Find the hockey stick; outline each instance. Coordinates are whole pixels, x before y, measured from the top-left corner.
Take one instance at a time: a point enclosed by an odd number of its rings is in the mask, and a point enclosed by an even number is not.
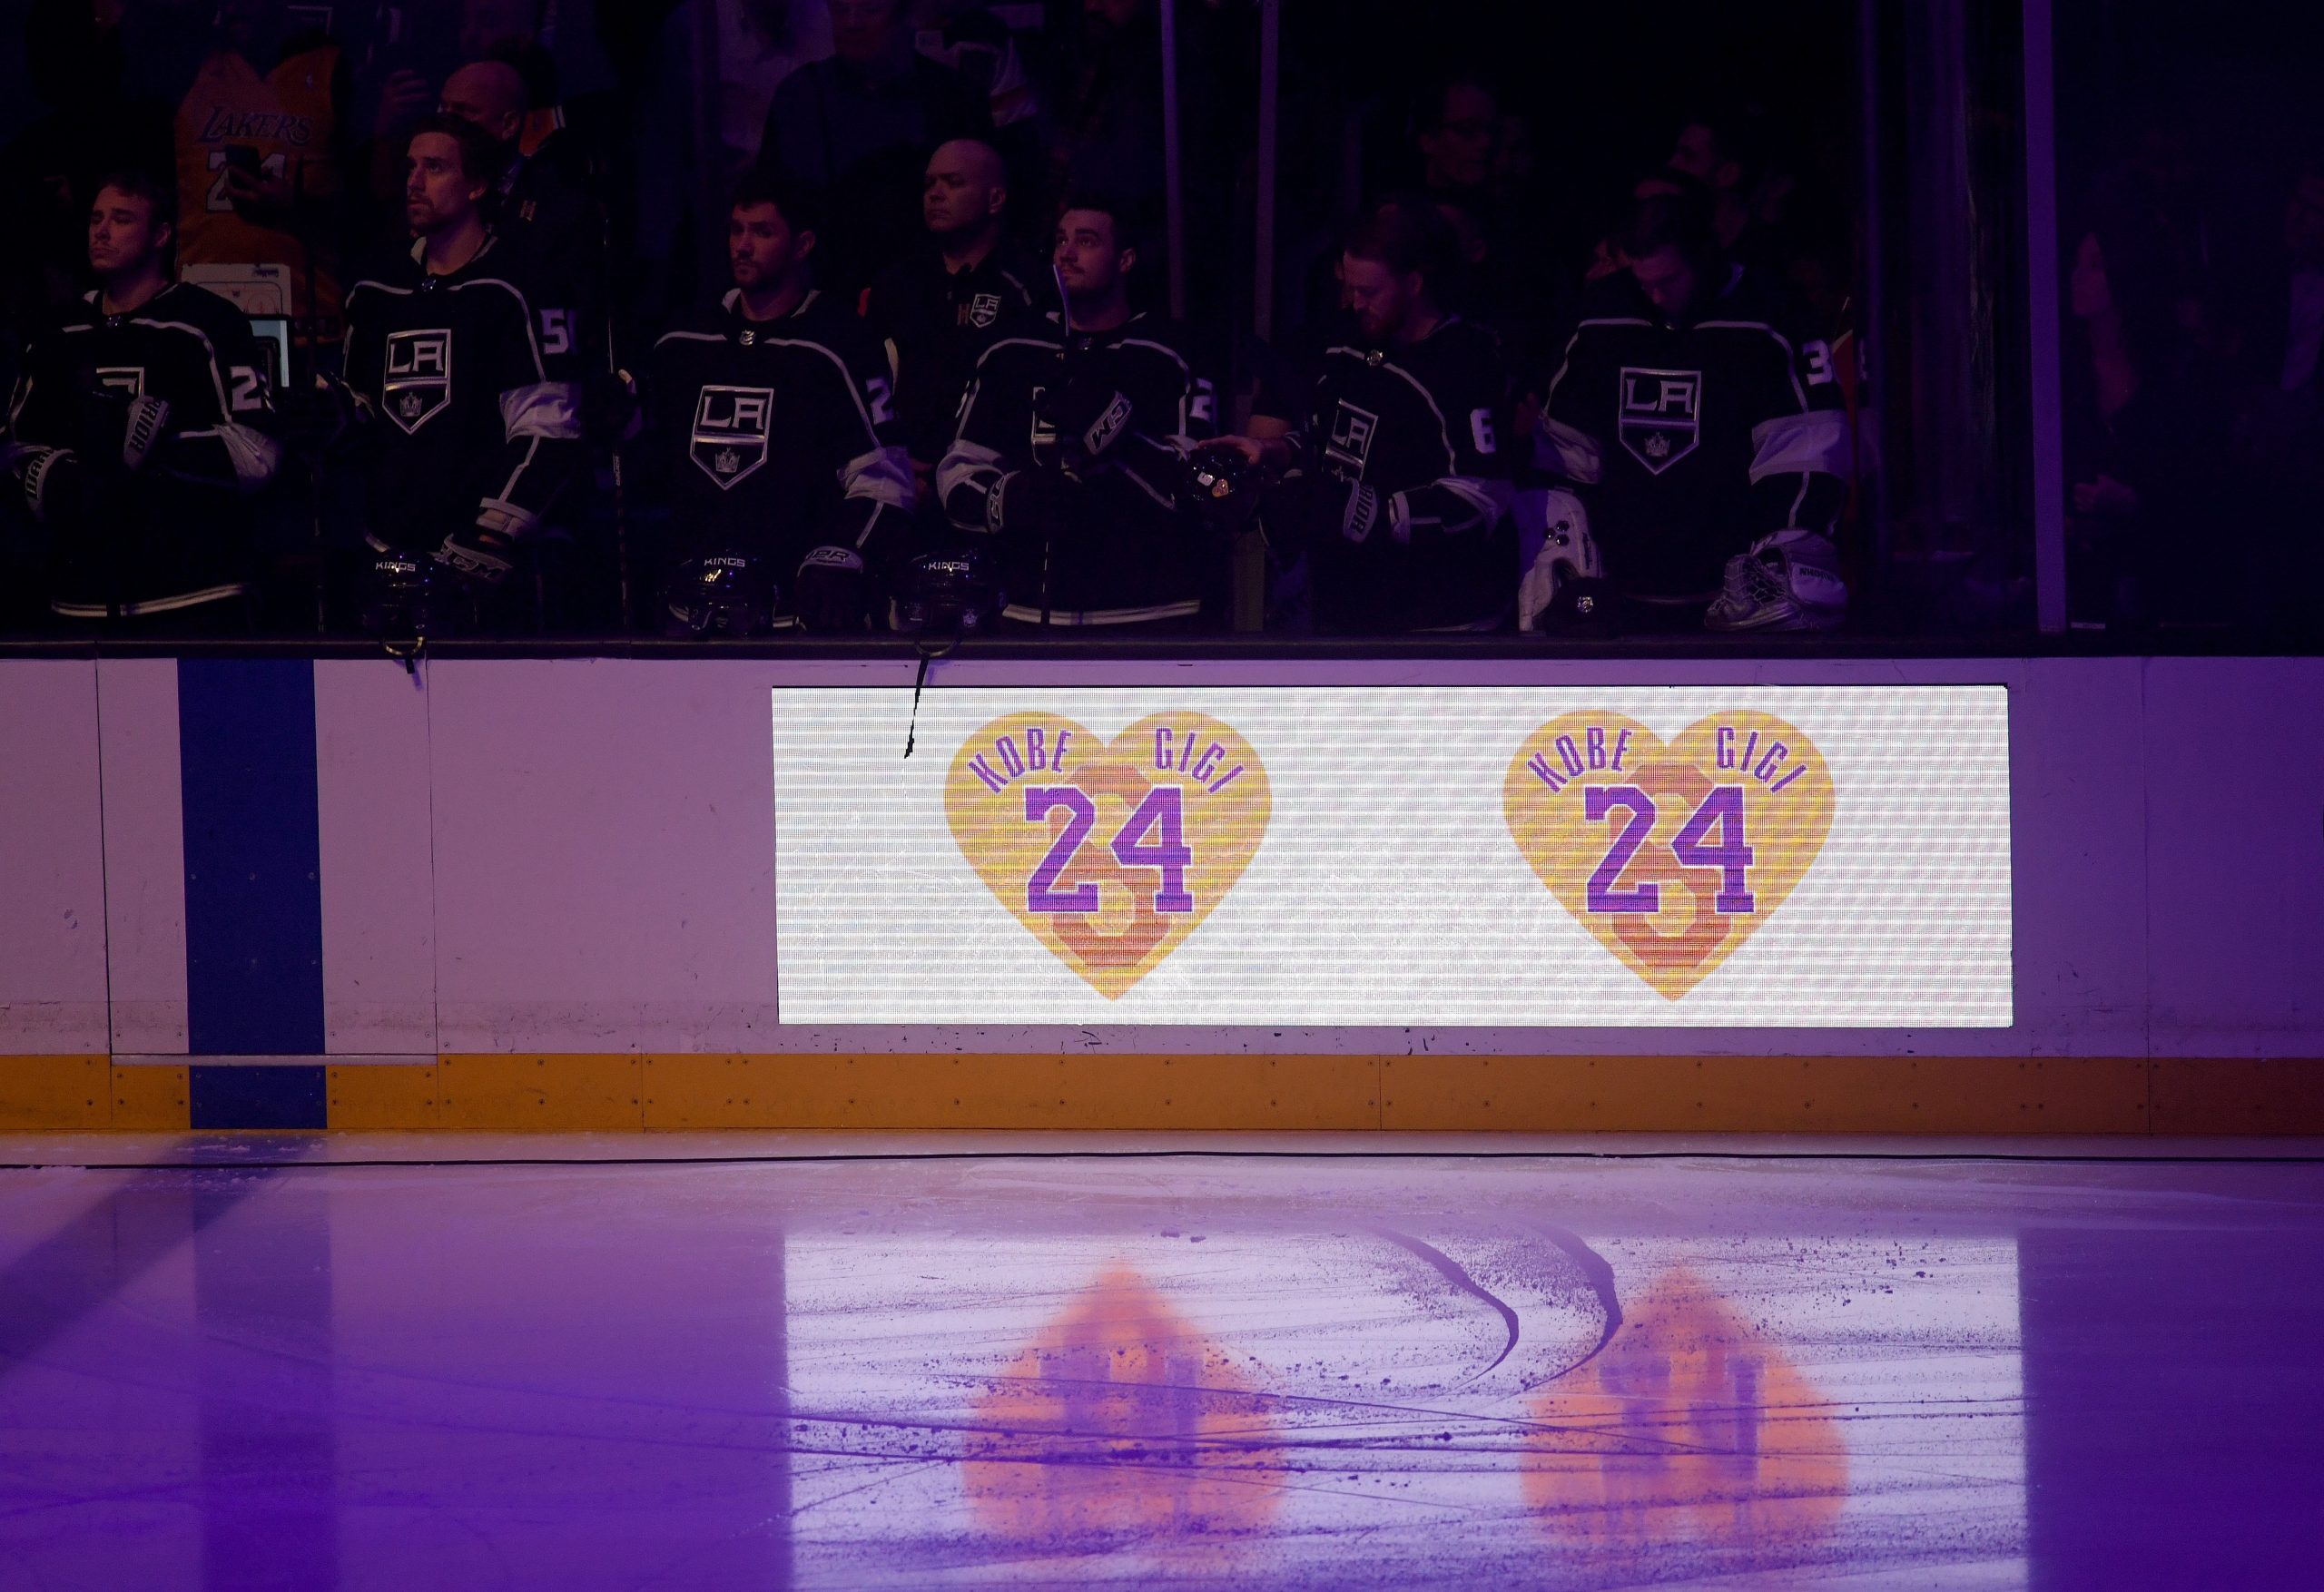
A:
[[[1070,301],[1060,268],[1052,260],[1052,280],[1059,297],[1060,325],[1059,376],[1061,381],[1071,357],[1073,333]],[[1057,529],[1052,510],[1051,524],[1045,526],[1041,588],[1042,610],[1041,627],[1045,634],[1051,626],[1051,585],[1054,544]],[[1057,468],[1063,468],[1061,457]]]

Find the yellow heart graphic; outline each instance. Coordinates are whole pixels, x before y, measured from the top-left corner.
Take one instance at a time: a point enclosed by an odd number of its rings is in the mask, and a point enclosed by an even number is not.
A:
[[[1619,714],[1579,712],[1541,725],[1519,750],[1504,782],[1504,818],[1521,854],[1559,901],[1621,961],[1664,997],[1678,1000],[1717,969],[1791,894],[1820,852],[1834,818],[1835,791],[1826,762],[1804,732],[1767,712],[1741,712],[1710,715],[1690,725],[1667,746],[1646,726]]]
[[[957,845],[999,900],[1061,961],[1109,999],[1117,998],[1178,948],[1231,889],[1258,849],[1272,811],[1269,782],[1258,755],[1232,727],[1197,713],[1157,713],[1137,721],[1108,744],[1068,718],[1023,712],[992,720],[965,741],[948,772],[944,807]]]

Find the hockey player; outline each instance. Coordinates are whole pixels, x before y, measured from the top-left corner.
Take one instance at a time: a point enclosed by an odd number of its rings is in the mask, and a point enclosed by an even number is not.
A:
[[[1511,494],[1494,424],[1506,388],[1500,345],[1492,331],[1443,310],[1433,285],[1449,272],[1454,259],[1450,228],[1432,204],[1412,201],[1384,203],[1352,230],[1341,256],[1343,291],[1354,337],[1324,350],[1305,389],[1256,418],[1253,437],[1226,441],[1256,464],[1304,477],[1304,492],[1293,491],[1287,541],[1305,544],[1317,625],[1344,634],[1505,627],[1518,579],[1515,532],[1508,515]]]
[[[221,605],[249,592],[249,497],[274,478],[280,457],[266,368],[248,322],[226,300],[172,280],[167,267],[173,233],[168,191],[141,172],[106,178],[88,218],[88,260],[101,286],[33,338],[12,399],[0,452],[18,501],[50,533],[52,610],[66,618],[152,620],[182,630],[192,614],[212,624]]]
[[[950,444],[961,398],[984,345],[1031,312],[1033,272],[1006,242],[1009,193],[1000,153],[981,141],[963,139],[940,145],[928,162],[923,181],[922,216],[931,239],[922,248],[895,261],[874,280],[866,296],[865,319],[886,346],[895,376],[897,405],[906,446],[917,472],[931,469]]]
[[[521,543],[536,531],[582,457],[577,387],[570,359],[543,341],[533,304],[486,225],[483,207],[496,180],[492,142],[468,122],[438,113],[423,121],[409,142],[405,214],[415,241],[408,257],[349,290],[347,371],[369,449],[367,531],[373,546],[423,552],[478,589],[497,586],[508,575]]]
[[[936,482],[945,514],[962,532],[999,542],[1009,622],[1035,625],[1187,628],[1195,622],[1217,579],[1216,542],[1178,500],[1187,449],[1215,426],[1215,389],[1194,373],[1174,332],[1130,308],[1128,287],[1138,256],[1122,210],[1108,199],[1085,194],[1067,200],[1058,226],[1053,258],[1071,310],[1069,331],[1056,316],[992,343],[980,359]]]
[[[1631,630],[1811,628],[1837,624],[1846,603],[1828,532],[1845,499],[1851,456],[1840,385],[1827,343],[1801,330],[1770,292],[1718,249],[1708,206],[1694,197],[1641,199],[1621,241],[1629,267],[1594,289],[1551,381],[1541,426],[1541,461],[1560,482],[1551,517],[1573,519],[1597,547],[1622,606],[1620,624]],[[1553,581],[1530,574],[1520,603],[1527,624],[1546,605]]]
[[[671,474],[676,562],[734,555],[772,564],[783,598],[777,624],[822,631],[861,631],[866,627],[873,585],[888,563],[906,552],[912,481],[893,415],[886,363],[859,320],[811,286],[815,221],[803,186],[753,179],[736,194],[729,211],[728,248],[733,286],[716,310],[692,314],[657,341],[648,389],[659,466]]]

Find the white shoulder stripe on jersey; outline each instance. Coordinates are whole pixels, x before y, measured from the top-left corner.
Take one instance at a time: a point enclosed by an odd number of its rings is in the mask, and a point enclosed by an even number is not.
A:
[[[1801,410],[1807,410],[1809,407],[1803,387],[1798,378],[1796,351],[1790,340],[1768,322],[1754,320],[1705,320],[1696,323],[1699,329],[1731,329],[1760,332],[1775,341],[1783,351],[1785,370]]]
[[[1579,341],[1583,329],[1592,327],[1617,326],[1650,327],[1652,323],[1640,317],[1604,317],[1585,319],[1578,321],[1561,354],[1560,366],[1552,376],[1544,400],[1553,399],[1559,388],[1570,369],[1573,349]]]
[[[1423,383],[1393,360],[1383,359],[1378,369],[1393,372],[1403,379],[1421,396],[1438,423],[1445,458],[1444,470],[1449,475],[1458,469],[1458,460],[1449,425],[1432,394]],[[1369,361],[1370,351],[1345,346],[1336,346],[1327,350],[1326,356],[1344,354]]]
[[[520,319],[524,325],[536,371],[546,378],[529,301],[518,288],[500,278],[476,278],[451,285],[454,291],[478,286],[498,287],[517,300]],[[404,297],[413,296],[414,289],[363,278],[347,291],[344,301],[351,303],[358,291],[367,289]]]
[[[231,412],[214,347],[207,334],[199,328],[184,322],[147,319],[142,316],[133,315],[129,323],[185,333],[198,339],[203,348],[208,369],[222,416]]]

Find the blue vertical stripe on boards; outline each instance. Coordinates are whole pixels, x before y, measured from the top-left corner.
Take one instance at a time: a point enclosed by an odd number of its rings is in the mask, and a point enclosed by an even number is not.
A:
[[[320,1055],[324,1049],[317,762],[312,664],[301,659],[183,658],[178,663],[181,769],[184,858],[189,1048],[193,1056]],[[197,1062],[192,1084],[196,1127],[320,1125],[320,1068],[232,1069],[251,1076],[206,1081]],[[207,1098],[227,1116],[253,1116],[251,1122],[222,1120],[195,1103]]]

